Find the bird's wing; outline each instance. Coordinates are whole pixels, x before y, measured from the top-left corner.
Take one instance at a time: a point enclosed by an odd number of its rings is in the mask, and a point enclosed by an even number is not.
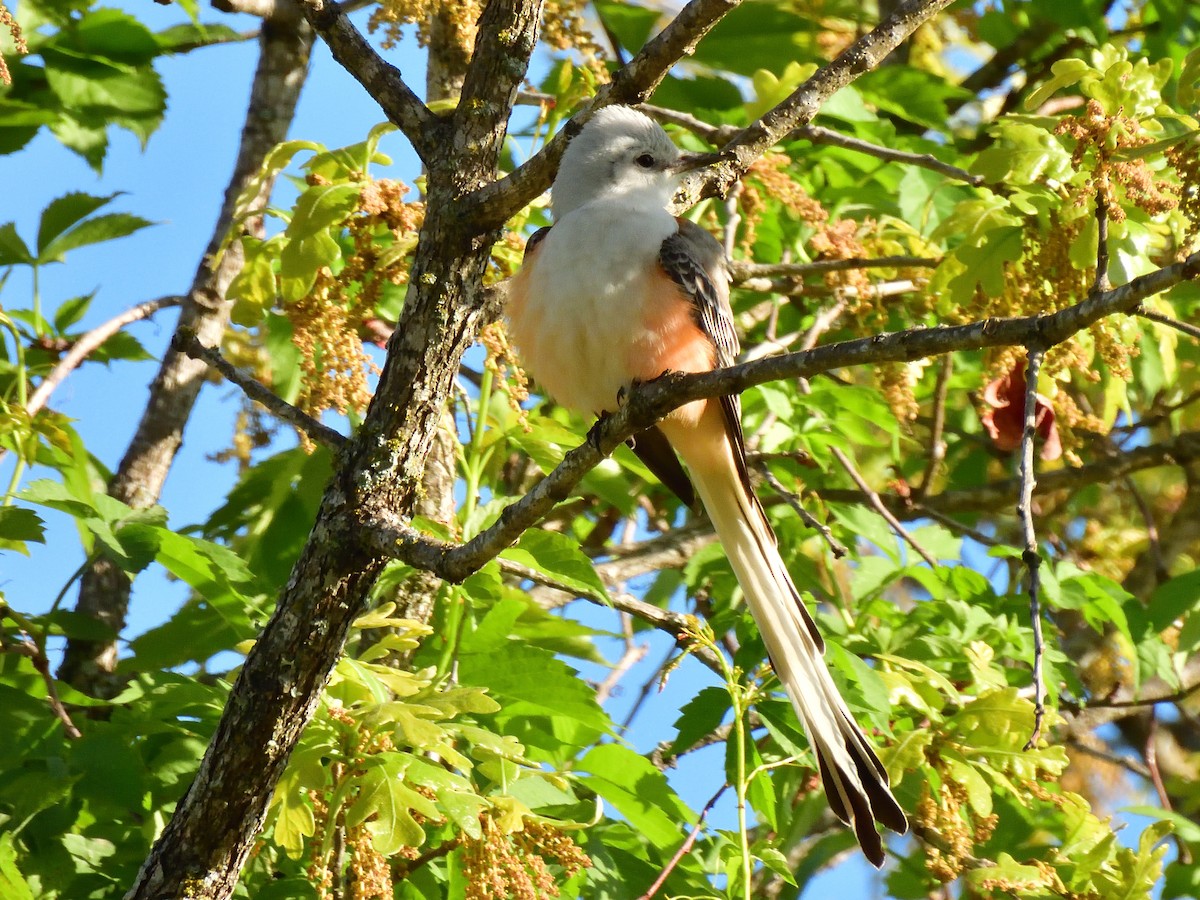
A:
[[[524,251],[524,260],[528,260],[541,242],[550,233],[552,226],[543,226],[536,230],[527,240]]]
[[[723,247],[711,234],[687,219],[678,218],[678,231],[664,241],[660,249],[659,262],[664,272],[679,286],[684,297],[692,304],[693,320],[713,344],[716,367],[730,366],[736,362],[740,346],[734,325],[729,296],[729,271]],[[733,450],[739,476],[747,492],[753,497],[747,464],[741,420],[740,398],[737,394],[719,397],[727,436]]]

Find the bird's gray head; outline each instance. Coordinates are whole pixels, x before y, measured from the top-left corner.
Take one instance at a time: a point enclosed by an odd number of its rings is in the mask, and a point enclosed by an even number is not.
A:
[[[690,160],[672,142],[660,125],[639,111],[623,106],[609,106],[598,111],[568,145],[552,188],[552,206],[556,220],[593,200],[606,196],[629,195],[642,204],[666,207],[678,183],[678,174],[687,168]]]

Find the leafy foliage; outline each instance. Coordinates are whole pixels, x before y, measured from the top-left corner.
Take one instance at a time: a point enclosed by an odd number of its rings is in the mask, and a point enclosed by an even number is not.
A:
[[[1063,458],[1042,460],[1036,519],[1048,637],[1043,664],[1053,709],[1036,744],[1030,668],[1035,654],[1009,445],[994,384],[1026,369],[1024,348],[998,348],[759,386],[744,395],[745,425],[783,554],[826,636],[833,677],[879,748],[915,837],[893,843],[885,884],[894,898],[929,897],[949,882],[967,897],[1178,897],[1195,895],[1200,837],[1194,758],[1164,772],[1144,750],[1155,737],[1183,747],[1200,677],[1195,475],[1200,359],[1194,338],[1141,315],[1106,318],[1048,351],[1037,385]],[[630,451],[623,450],[590,473],[550,518],[459,585],[440,585],[428,624],[397,613],[422,575],[396,562],[384,574],[289,764],[241,886],[253,897],[367,897],[636,897],[658,881],[662,896],[765,896],[834,864],[853,843],[828,812],[805,740],[777,684],[725,558]],[[825,143],[818,130],[800,131],[754,165],[734,199],[704,202],[688,215],[726,239],[738,264],[782,264],[784,275],[739,274],[733,301],[745,348],[781,347],[1060,310],[1195,253],[1200,236],[1197,12],[1188,4],[1144,0],[1114,18],[1101,3],[965,5],[918,31],[905,54],[841,90],[817,123],[863,143]],[[0,310],[0,445],[18,461],[0,513],[0,550],[55,559],[43,526],[56,515],[72,521],[84,552],[135,578],[155,566],[189,587],[189,600],[170,621],[128,641],[118,669],[126,688],[104,702],[62,683],[56,691],[83,736],[73,741],[45,704],[47,642],[112,638],[103,622],[59,607],[36,611],[0,601],[0,896],[120,897],[191,780],[241,664],[310,532],[336,459],[314,447],[245,451],[239,483],[199,527],[179,528],[161,507],[132,508],[106,495],[107,474],[62,415],[25,413],[29,395],[74,342],[91,297],[68,299],[47,315],[37,295]],[[241,198],[224,252],[241,251],[225,354],[307,412],[346,412],[353,426],[370,398],[368,342],[384,340],[400,316],[425,213],[422,189],[381,177],[383,125],[351,147],[331,149],[301,138],[278,146]],[[19,150],[43,125],[98,169],[114,124],[147,141],[167,108],[154,61],[165,53],[230,36],[208,25],[155,34],[123,11],[41,1],[20,7],[30,49],[0,100],[0,153]],[[453,407],[460,499],[452,521],[417,523],[448,541],[475,537],[586,436],[589,425],[532,396],[499,326],[490,328]],[[743,127],[769,111],[869,24],[860,4],[826,4],[813,16],[772,0],[754,0],[729,14],[651,99],[715,126]],[[101,211],[116,199],[70,191],[46,206],[34,237],[0,225],[0,267],[39,268],[151,224],[133,214]],[[512,141],[536,150],[596,88],[597,70],[560,58],[537,87],[551,102]],[[594,6],[611,39],[635,53],[660,24],[659,5],[605,1]],[[540,200],[515,219],[492,251],[491,280],[515,271],[527,232],[548,220]],[[626,710],[609,689],[643,645],[669,654]],[[1144,312],[1195,322],[1200,292],[1186,280],[1144,302]],[[297,198],[286,208],[261,195],[275,174],[296,171]],[[910,541],[865,501],[856,474],[888,499]],[[692,784],[670,769],[715,743],[723,746]],[[795,265],[902,256],[882,267],[795,269]],[[97,358],[147,358],[133,338],[118,337]],[[668,676],[687,685],[677,709],[651,697]],[[1112,805],[1133,798],[1137,828],[1119,835]],[[269,237],[242,234],[241,223],[265,213],[279,225]],[[1144,804],[1151,773],[1176,810]],[[1151,719],[1137,700],[1158,697],[1176,711]],[[678,141],[698,149],[708,131],[674,126]],[[823,536],[787,501],[799,498],[829,533]],[[646,611],[704,614],[664,626]],[[47,564],[64,597],[77,576]],[[961,60],[953,45],[1010,65]],[[1100,728],[1078,713],[1090,703],[1107,719]],[[862,144],[909,155],[885,160]]]

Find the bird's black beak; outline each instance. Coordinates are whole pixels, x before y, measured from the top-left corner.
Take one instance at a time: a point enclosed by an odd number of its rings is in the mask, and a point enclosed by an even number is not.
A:
[[[715,153],[683,153],[670,167],[670,171],[679,174],[697,170],[713,164],[720,160],[720,155]]]

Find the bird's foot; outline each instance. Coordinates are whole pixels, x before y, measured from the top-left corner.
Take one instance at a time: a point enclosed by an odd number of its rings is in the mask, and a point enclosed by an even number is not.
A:
[[[595,423],[589,428],[586,438],[587,443],[599,453],[604,453],[601,444],[602,433],[605,425],[611,416],[609,412],[601,412],[597,417]]]

